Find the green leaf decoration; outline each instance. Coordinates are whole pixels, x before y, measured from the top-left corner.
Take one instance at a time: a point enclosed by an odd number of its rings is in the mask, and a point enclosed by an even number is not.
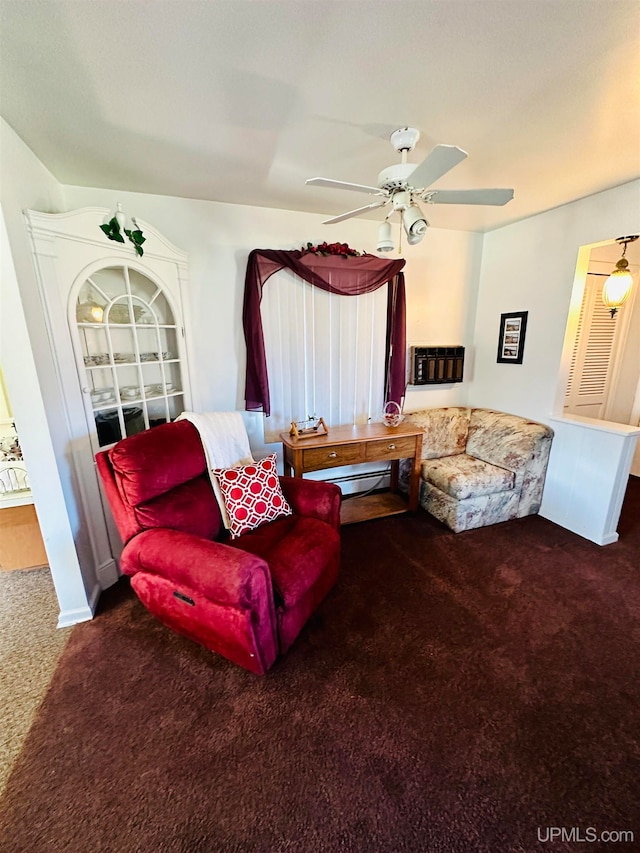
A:
[[[120,231],[119,224],[114,216],[108,223],[100,225],[101,230],[104,232],[109,239],[117,242],[124,243],[125,241]]]
[[[146,239],[143,235],[143,233],[140,229],[130,230],[125,228],[125,233],[134,246],[136,252],[139,256],[143,255],[142,243],[144,243]]]
[[[133,245],[137,254],[141,257],[143,254],[142,244],[147,240],[143,235],[143,233],[137,226],[137,222],[133,220],[135,227],[134,229],[124,229],[124,233]],[[121,243],[125,243],[125,238],[121,235],[119,224],[114,216],[109,222],[99,226],[105,235],[111,240],[116,241]]]

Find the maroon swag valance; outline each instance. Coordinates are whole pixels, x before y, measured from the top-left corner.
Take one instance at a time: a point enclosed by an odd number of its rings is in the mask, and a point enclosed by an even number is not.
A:
[[[388,283],[386,350],[386,374],[385,402],[393,401],[401,405],[405,387],[406,307],[404,275],[401,271],[406,263],[404,259],[388,261],[373,255],[341,257],[337,256],[320,256],[295,250],[254,249],[249,255],[246,274],[243,313],[243,323],[247,352],[245,398],[247,411],[262,411],[268,416],[270,412],[270,400],[260,305],[264,284],[272,274],[284,268],[288,269],[309,283],[326,291],[343,295],[359,295],[372,291]]]

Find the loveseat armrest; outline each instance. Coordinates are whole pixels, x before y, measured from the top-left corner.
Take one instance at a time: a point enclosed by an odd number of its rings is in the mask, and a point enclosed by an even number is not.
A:
[[[248,610],[257,602],[270,601],[270,609],[273,613],[273,593],[271,576],[267,563],[256,555],[187,533],[166,528],[155,528],[140,533],[127,543],[121,554],[120,567],[125,574],[133,576],[140,572],[165,578],[184,590],[190,590],[222,605]]]
[[[294,513],[301,516],[313,517],[326,522],[338,531],[340,527],[340,510],[342,498],[342,492],[338,486],[328,482],[289,477],[279,477],[284,496],[291,506]]]

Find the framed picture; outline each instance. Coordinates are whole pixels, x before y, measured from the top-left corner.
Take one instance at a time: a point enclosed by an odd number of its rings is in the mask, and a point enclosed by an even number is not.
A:
[[[501,314],[501,319],[498,346],[497,363],[507,363],[522,364],[525,340],[528,312],[511,312]]]

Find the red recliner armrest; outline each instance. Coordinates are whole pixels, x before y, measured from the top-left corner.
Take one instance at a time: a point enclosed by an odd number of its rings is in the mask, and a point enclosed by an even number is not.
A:
[[[125,574],[134,575],[140,571],[161,576],[181,586],[189,588],[218,603],[242,608],[250,606],[257,591],[265,594],[272,592],[272,581],[267,563],[261,558],[218,542],[199,538],[191,534],[166,528],[155,528],[140,533],[125,546],[120,559],[120,567]]]
[[[191,534],[165,528],[155,528],[138,534],[125,547],[121,556],[121,569],[132,576],[131,585],[143,604],[169,627],[255,673],[265,673],[275,660],[278,650],[272,580],[268,565],[262,558],[217,542],[200,538]]]
[[[328,523],[338,531],[340,527],[340,511],[342,496],[340,488],[336,484],[326,482],[285,476],[279,478],[283,493],[292,508],[294,513],[298,515],[317,518]]]

